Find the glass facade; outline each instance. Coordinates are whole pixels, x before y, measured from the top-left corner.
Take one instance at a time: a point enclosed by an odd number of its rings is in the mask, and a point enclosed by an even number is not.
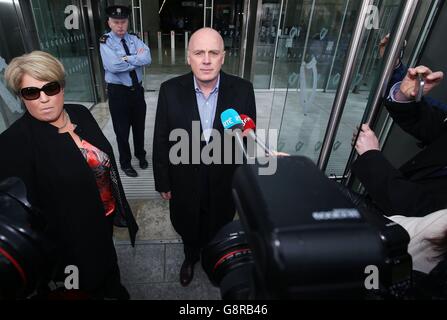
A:
[[[352,35],[361,1],[329,1],[325,0],[301,1],[287,1],[288,9],[283,10],[284,16],[283,26],[284,34],[278,38],[277,55],[271,80],[274,90],[274,95],[270,120],[270,128],[279,129],[279,150],[295,155],[303,155],[317,161],[320,153],[337,88],[343,71],[346,55]],[[365,30],[355,67],[356,72],[352,81],[352,86],[344,110],[326,174],[339,176],[343,174],[351,149],[351,137],[356,126],[360,123],[365,111],[374,80],[380,71],[380,59],[378,51],[378,43],[391,29],[399,11],[400,0],[376,1],[378,10],[379,24],[377,29],[373,28]]]
[[[327,169],[327,173],[339,176],[342,175],[347,165],[351,149],[350,139],[357,125],[361,123],[363,116],[374,93],[377,79],[382,71],[382,60],[379,54],[378,45],[380,41],[386,34],[390,33],[392,28],[398,17],[401,1],[393,0],[385,0],[380,1],[379,12],[379,29],[372,29],[364,35],[361,51],[356,63],[356,73],[344,109],[341,119],[336,138],[336,142],[332,150]]]
[[[85,38],[86,33],[83,27],[79,13],[69,9],[75,7],[79,11],[79,6],[73,6],[73,1],[69,0],[31,0],[31,4],[39,39],[40,49],[50,53],[59,59],[64,65],[66,72],[66,79],[65,100],[75,102],[95,102],[94,88],[90,72],[91,68],[88,56],[88,51]]]
[[[147,36],[151,48],[153,60],[151,66],[147,67],[145,87],[150,90],[157,90],[162,82],[174,76],[183,74],[190,71],[187,61],[187,43],[192,33],[205,25],[210,26],[220,32],[223,37],[226,55],[223,71],[238,75],[239,71],[242,36],[244,0],[214,0],[211,8],[211,1],[199,1],[172,1],[168,2],[160,1],[159,7],[155,8],[151,3],[143,2],[143,31]],[[153,10],[159,10],[160,14],[154,17]],[[145,20],[159,21],[158,24]]]
[[[262,3],[262,10],[260,14],[260,20],[258,23],[258,29],[255,47],[255,56],[253,84],[256,89],[265,89],[270,88],[270,83],[274,62],[274,57],[277,40],[277,31],[279,24],[282,1],[280,0],[274,1],[266,1]]]
[[[190,71],[186,57],[188,40],[193,32],[204,25],[211,26],[220,32],[223,38],[226,52],[226,59],[223,70],[232,74],[240,74],[242,47],[253,47],[253,52],[245,52],[246,57],[252,55],[252,61],[247,61],[244,72],[249,68],[258,99],[270,106],[258,108],[258,128],[278,129],[279,133],[279,150],[296,155],[304,155],[316,161],[319,157],[336,92],[343,72],[348,48],[359,12],[361,2],[352,0],[270,0],[246,1],[242,0],[152,1],[101,0],[83,1],[59,0],[31,0],[28,5],[36,26],[39,49],[49,52],[60,59],[66,68],[67,84],[65,93],[67,101],[93,103],[96,99],[95,85],[100,88],[97,80],[102,70],[99,56],[89,56],[89,51],[106,28],[105,6],[119,4],[132,6],[134,18],[130,22],[130,26],[150,46],[152,54],[152,64],[145,69],[145,90],[158,90],[162,81]],[[395,0],[377,0],[372,3],[378,8],[378,26],[365,31],[359,48],[354,77],[332,151],[327,174],[342,175],[352,148],[350,143],[352,132],[360,122],[367,106],[371,89],[375,88],[377,75],[382,71],[377,45],[382,37],[391,31],[403,1]],[[14,24],[7,18],[18,14],[12,4],[6,10],[2,1],[0,7],[0,132],[17,119],[23,111],[20,101],[6,89],[3,78],[4,68],[9,59],[27,51],[15,40],[24,35],[18,23]],[[83,12],[74,28],[67,28],[67,23],[76,23],[68,17],[74,13],[69,6],[74,5]],[[12,29],[8,35],[5,25]]]
[[[24,109],[20,100],[13,92],[9,91],[6,85],[4,77],[5,68],[12,58],[23,53],[25,49],[22,41],[19,23],[12,1],[0,1],[0,134],[24,113]]]
[[[0,133],[4,131],[8,127],[23,114],[24,110],[20,100],[16,95],[9,90],[7,88],[4,77],[4,72],[7,65],[5,60],[0,55]]]

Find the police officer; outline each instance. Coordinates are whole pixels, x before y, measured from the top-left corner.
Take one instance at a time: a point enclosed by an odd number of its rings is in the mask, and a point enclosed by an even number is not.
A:
[[[136,177],[137,173],[130,163],[132,157],[129,142],[129,133],[132,126],[134,146],[134,154],[139,160],[139,164],[142,169],[146,169],[148,164],[144,147],[144,138],[146,107],[144,96],[144,88],[142,87],[143,67],[151,63],[150,49],[138,37],[127,32],[129,22],[130,8],[123,6],[109,6],[106,11],[111,32],[104,34],[100,39],[100,50],[103,64],[105,71],[110,111],[119,151],[119,157],[121,168],[127,176]]]

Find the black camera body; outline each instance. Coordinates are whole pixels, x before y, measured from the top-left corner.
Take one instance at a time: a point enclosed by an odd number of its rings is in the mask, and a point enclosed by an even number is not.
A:
[[[339,185],[329,179],[306,157],[285,157],[277,159],[277,172],[272,175],[259,175],[260,164],[240,166],[236,172],[233,181],[233,195],[243,231],[237,242],[234,229],[232,238],[228,232],[217,236],[203,253],[204,269],[215,284],[219,278],[223,283],[233,273],[245,273],[238,278],[245,279],[245,289],[240,282],[230,290],[222,291],[223,298],[237,298],[240,292],[244,292],[244,298],[263,299],[326,299],[382,297],[399,298],[399,287],[407,286],[411,280],[412,260],[407,251],[410,236],[401,226],[382,216],[356,204],[342,192]],[[230,258],[225,267],[226,275],[217,277],[220,266],[213,262],[223,259],[217,248],[225,248],[231,238],[232,244],[226,252],[236,252],[241,248],[252,250],[244,256],[245,262],[232,265]]]
[[[0,183],[0,299],[22,299],[27,297],[31,294],[40,286],[48,282],[53,269],[54,261],[52,261],[51,246],[49,241],[43,236],[46,223],[43,217],[37,210],[32,208],[27,199],[25,184],[19,178],[8,178]]]

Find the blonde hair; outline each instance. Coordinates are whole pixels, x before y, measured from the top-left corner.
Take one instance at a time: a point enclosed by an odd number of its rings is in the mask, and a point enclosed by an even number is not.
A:
[[[59,82],[63,88],[65,84],[65,71],[61,62],[50,54],[42,51],[33,51],[33,52],[14,58],[7,67],[5,71],[5,79],[7,84],[15,93],[19,93],[23,76],[26,74],[40,81]]]

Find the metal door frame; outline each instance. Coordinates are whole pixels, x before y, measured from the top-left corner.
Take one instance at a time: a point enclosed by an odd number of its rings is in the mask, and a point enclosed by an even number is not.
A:
[[[105,73],[100,60],[100,54],[99,45],[97,41],[97,37],[94,20],[94,8],[92,0],[77,0],[78,8],[80,8],[80,17],[86,36],[84,37],[87,50],[90,67],[90,75],[94,90],[94,100],[95,104],[99,102],[104,102],[107,98],[105,87],[105,80],[104,75]],[[96,12],[96,14],[101,15],[101,12]],[[88,14],[85,14],[84,10],[85,8]]]
[[[203,7],[203,12],[204,18],[203,23],[203,27],[208,27],[212,28],[214,20],[214,0],[208,0],[204,0]],[[211,11],[210,14],[210,23],[211,24],[207,25],[207,10]],[[209,1],[211,2],[211,6],[207,6],[207,5],[209,2]]]
[[[338,87],[329,120],[318,162],[318,167],[325,172],[331,155],[331,152],[348,94],[355,69],[355,62],[359,52],[359,44],[362,38],[365,27],[365,22],[368,12],[369,0],[363,0],[357,21],[347,54],[344,71]],[[390,43],[385,54],[382,72],[377,86],[374,92],[373,97],[368,104],[364,118],[366,123],[372,123],[377,113],[383,97],[385,93],[385,90],[394,69],[394,64],[399,55],[403,42],[415,14],[417,5],[419,0],[408,0],[401,4],[401,10],[390,37]]]

